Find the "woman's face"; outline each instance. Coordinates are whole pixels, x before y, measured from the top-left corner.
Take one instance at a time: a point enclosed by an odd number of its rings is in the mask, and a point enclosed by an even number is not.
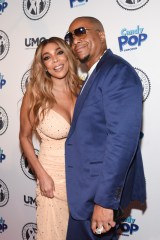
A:
[[[60,79],[65,78],[68,72],[69,66],[68,60],[65,54],[62,49],[57,45],[59,44],[53,43],[49,43],[45,45],[42,50],[42,56],[43,62],[47,71],[50,73],[52,79],[53,78]]]

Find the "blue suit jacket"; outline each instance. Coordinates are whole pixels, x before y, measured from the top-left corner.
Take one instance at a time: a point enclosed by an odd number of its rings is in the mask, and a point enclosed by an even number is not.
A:
[[[125,207],[133,200],[139,200],[144,203],[146,197],[144,173],[139,143],[142,118],[142,87],[141,82],[134,68],[122,58],[113,54],[111,50],[107,50],[97,65],[90,77],[83,91],[77,100],[71,127],[65,146],[66,162],[66,170],[67,192],[70,211],[73,218],[81,220],[85,220],[91,217],[95,203],[107,208],[116,209],[120,206]]]

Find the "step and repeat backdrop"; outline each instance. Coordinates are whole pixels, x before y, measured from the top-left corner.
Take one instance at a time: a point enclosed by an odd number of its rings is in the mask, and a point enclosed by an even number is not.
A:
[[[135,205],[131,211],[129,217],[123,220],[119,228],[120,240],[160,240],[159,225],[159,221],[160,206],[159,202],[160,164],[159,158],[160,154],[159,138],[160,134],[160,129],[159,125],[160,121],[159,101],[160,95],[160,63],[159,59],[160,49],[160,17],[159,12],[160,6],[160,2],[155,0],[13,0],[0,0],[0,240],[30,240],[35,239],[36,231],[36,224],[35,213],[36,209],[35,190],[36,183],[35,178],[19,145],[19,116],[22,99],[26,89],[26,85],[29,80],[30,67],[33,57],[36,48],[41,41],[52,36],[58,36],[63,38],[71,21],[76,17],[81,16],[93,16],[99,19],[103,24],[105,28],[107,43],[108,47],[115,53],[123,57],[133,65],[140,77],[143,87],[143,106],[142,151],[146,178],[147,196],[147,204],[141,208]],[[33,135],[35,152],[38,156],[39,148],[39,143]],[[83,72],[80,73],[83,78]]]

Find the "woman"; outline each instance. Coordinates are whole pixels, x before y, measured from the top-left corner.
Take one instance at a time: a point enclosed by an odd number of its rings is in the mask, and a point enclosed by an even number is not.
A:
[[[20,115],[20,142],[25,155],[28,161],[36,175],[37,179],[36,199],[37,203],[37,240],[65,240],[68,220],[68,209],[66,193],[65,178],[64,146],[67,135],[69,131],[75,105],[76,99],[80,89],[80,81],[77,74],[77,69],[76,60],[72,52],[62,39],[53,36],[52,38],[44,40],[37,48],[31,68],[30,77],[26,92],[23,99]],[[40,150],[38,158],[36,157],[32,140],[32,135],[35,130],[41,139],[40,144]]]

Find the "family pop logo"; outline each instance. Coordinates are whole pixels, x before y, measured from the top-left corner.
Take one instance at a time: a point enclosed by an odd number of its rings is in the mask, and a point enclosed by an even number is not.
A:
[[[124,236],[129,236],[133,235],[139,230],[139,226],[136,223],[136,219],[131,217],[130,215],[129,217],[128,217],[121,222],[118,229],[118,234]]]
[[[6,155],[5,155],[3,150],[0,146],[0,162],[1,164],[3,160],[4,161],[6,157]]]
[[[147,40],[148,35],[145,33],[144,32],[144,28],[138,25],[136,28],[132,29],[123,28],[120,33],[122,34],[120,35],[122,36],[118,37],[119,48],[121,52],[124,51],[128,51],[135,50],[139,47],[141,47],[143,43]]]
[[[78,7],[84,5],[89,1],[87,0],[70,0],[70,6],[71,8]]]
[[[7,230],[8,227],[6,223],[5,222],[5,221],[1,216],[0,221],[0,233],[2,233],[6,230]]]
[[[3,88],[6,83],[6,80],[4,78],[4,74],[3,76],[0,72],[0,89],[2,89],[2,86]]]
[[[8,6],[8,3],[4,0],[0,0],[0,16]]]

